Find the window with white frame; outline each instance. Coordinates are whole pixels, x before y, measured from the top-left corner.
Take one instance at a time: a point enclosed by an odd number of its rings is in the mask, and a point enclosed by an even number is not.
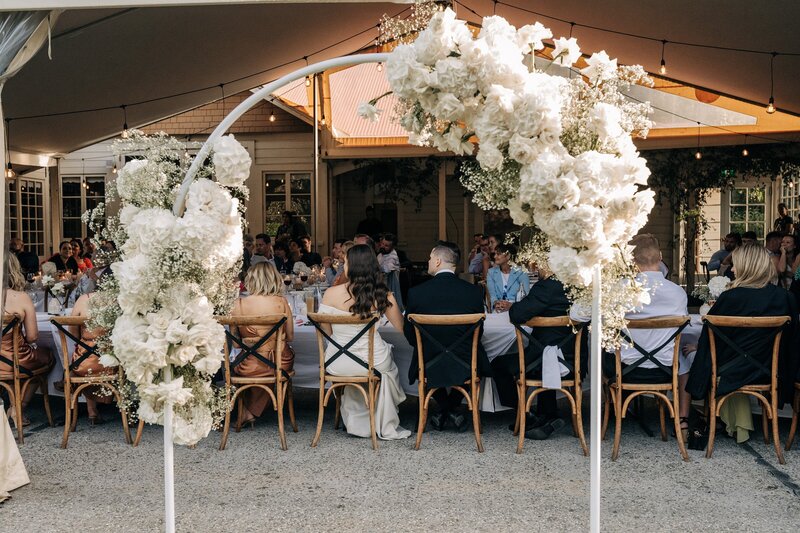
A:
[[[791,181],[787,182],[781,182],[781,187],[780,202],[785,204],[787,206],[789,215],[797,222],[800,217],[800,179],[795,178]]]
[[[729,224],[730,232],[737,232],[741,234],[747,231],[755,232],[758,240],[762,242],[769,228],[766,219],[766,185],[760,184],[749,186],[737,186],[729,190]]]
[[[104,201],[105,195],[105,176],[63,176],[61,181],[62,211],[62,238],[66,239],[75,238],[84,238],[93,234],[81,220],[82,214],[89,209],[93,209],[100,203]]]
[[[307,228],[312,228],[312,185],[311,172],[283,172],[281,173],[264,173],[265,202],[264,207],[264,227],[267,234],[274,236],[282,222],[283,211],[294,211]]]
[[[24,177],[17,177],[6,180],[7,186],[7,212],[6,223],[10,236],[21,238],[25,245],[26,249],[35,253],[40,257],[45,255],[45,236],[44,201],[45,181],[41,179]]]

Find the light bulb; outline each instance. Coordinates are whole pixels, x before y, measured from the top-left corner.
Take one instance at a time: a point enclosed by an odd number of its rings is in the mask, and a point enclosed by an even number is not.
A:
[[[123,128],[121,135],[122,140],[123,139],[127,139],[129,138],[129,134],[128,127],[127,123],[124,123]]]
[[[666,74],[667,71],[665,61],[666,60],[662,59],[660,65],[660,72],[662,75]]]
[[[324,116],[323,115],[320,121],[320,124],[324,126],[326,125],[326,120]]]
[[[766,108],[766,113],[771,114],[775,113],[776,109],[774,105],[774,97],[771,96],[769,99],[769,102]]]
[[[305,80],[305,83],[306,87],[310,87],[311,85],[311,80],[309,76],[307,76]]]
[[[15,171],[13,170],[11,162],[8,162],[7,167],[5,173],[5,177],[11,179],[9,178],[14,178],[16,175]]]
[[[112,169],[112,174],[117,174],[117,169],[118,171],[116,164],[115,164]]]
[[[269,121],[271,122],[275,122],[276,120],[276,118],[273,111],[269,117]]]
[[[745,146],[742,151],[742,156],[747,157],[749,154],[749,152]]]
[[[702,159],[702,153],[698,150],[695,154],[695,158],[698,160]]]
[[[382,62],[379,62],[377,65],[377,71],[380,72],[383,70]]]

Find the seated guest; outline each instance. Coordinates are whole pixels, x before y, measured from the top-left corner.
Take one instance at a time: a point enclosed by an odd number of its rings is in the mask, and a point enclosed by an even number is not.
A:
[[[280,273],[285,274],[291,273],[293,270],[294,262],[290,257],[289,247],[283,242],[276,242],[273,249],[274,253],[274,262],[276,267]]]
[[[562,283],[553,277],[546,263],[538,263],[539,281],[533,285],[525,298],[510,307],[509,318],[513,324],[523,324],[534,317],[555,317],[568,315],[571,306]],[[564,426],[564,422],[559,415],[556,399],[556,390],[548,390],[537,395],[536,414],[527,416],[525,437],[542,441]],[[495,358],[491,363],[493,375],[501,403],[507,407],[518,408],[516,380],[519,375],[519,361],[517,353],[509,353]],[[531,334],[544,346],[556,345],[572,333],[571,327],[559,327],[555,328],[536,328]],[[561,348],[566,361],[574,361],[574,342],[569,342]],[[525,355],[527,365],[542,356],[542,351],[528,350]],[[587,358],[588,334],[582,334],[582,362]],[[542,369],[540,367],[528,375],[528,379],[542,379]],[[585,375],[586,365],[581,364],[581,370]],[[571,373],[563,379],[571,379]]]
[[[722,262],[726,258],[727,258],[734,249],[742,244],[742,236],[737,232],[732,232],[725,236],[723,248],[712,255],[708,263],[707,267],[709,271],[716,271],[720,273]]]
[[[377,257],[378,262],[382,271],[387,274],[391,272],[398,272],[400,269],[400,263],[398,255],[395,249],[396,241],[396,237],[390,233],[386,233],[381,236],[379,243],[379,248],[380,252]]]
[[[477,275],[482,275],[483,271],[483,263],[484,257],[488,257],[489,251],[489,238],[483,237],[475,251],[472,255],[469,262],[468,271],[470,274]]]
[[[753,231],[747,231],[742,234],[742,245],[751,244],[757,244],[758,242],[757,234]]]
[[[70,243],[72,248],[73,256],[78,266],[79,273],[83,273],[92,268],[93,268],[93,264],[90,258],[84,257],[83,250],[83,245],[81,239],[73,239]]]
[[[98,402],[107,404],[112,402],[113,396],[101,387],[92,386],[82,390],[86,401],[89,420],[90,425],[95,425],[103,422],[99,415],[97,406]],[[81,377],[104,375],[114,375],[118,371],[117,367],[108,367],[101,365],[99,355],[91,355],[82,360],[76,369],[72,370],[74,374]],[[76,337],[80,338],[83,343],[91,347],[95,346],[95,339],[101,334],[102,330],[89,330],[85,324],[81,326],[69,326],[70,332]],[[74,304],[71,315],[75,317],[89,317],[89,300],[94,296],[94,288],[91,292],[81,295]],[[73,362],[81,358],[87,350],[77,343],[71,359]],[[112,275],[111,269],[106,267],[100,277],[103,278]]]
[[[441,241],[430,253],[428,272],[433,278],[409,290],[405,315],[422,314],[445,315],[483,313],[484,309],[483,297],[480,287],[459,279],[455,274],[460,255],[457,244]],[[456,390],[447,391],[445,387],[463,384],[471,375],[470,365],[472,350],[472,337],[468,336],[452,348],[454,354],[465,362],[466,366],[453,362],[432,367],[425,372],[429,388],[439,387],[434,394],[438,409],[429,419],[436,430],[443,430],[446,424],[451,424],[460,431],[465,431],[470,423],[460,407],[463,396]],[[456,341],[468,330],[470,326],[424,326],[442,345],[447,346]],[[404,328],[405,337],[414,349],[408,375],[410,384],[418,380],[418,362],[416,334],[413,326],[407,319]],[[483,346],[478,344],[478,375],[490,376],[491,368]],[[424,357],[433,358],[439,351],[436,346],[423,337]]]
[[[39,257],[33,252],[25,249],[24,243],[21,238],[13,237],[10,239],[9,246],[10,250],[17,256],[17,258],[20,263],[23,275],[27,278],[27,274],[36,274],[39,269]]]
[[[337,270],[337,274],[333,281],[332,285],[337,285],[346,284],[348,281],[344,268],[347,252],[356,244],[352,241],[346,241],[341,245],[340,254],[341,259],[339,267]]]
[[[79,270],[77,262],[73,256],[73,250],[70,241],[62,241],[59,245],[59,253],[52,256],[46,261],[55,264],[57,271],[68,272],[74,275],[78,274]]]
[[[783,233],[773,231],[768,233],[765,238],[765,247],[769,253],[775,269],[776,276],[780,275],[780,270],[778,269],[781,252],[780,250],[782,245]]]
[[[325,292],[319,312],[323,314],[353,316],[365,319],[374,316],[385,316],[396,330],[402,330],[403,318],[393,294],[387,288],[373,251],[367,245],[355,245],[347,251],[345,269],[348,280],[345,284],[332,287]],[[400,383],[399,371],[392,356],[392,346],[383,340],[379,332],[374,334],[373,353],[374,367],[381,375],[375,410],[375,429],[378,437],[387,440],[407,438],[412,432],[401,427],[397,406],[405,400],[405,393]],[[348,433],[360,437],[371,437],[368,407],[362,395],[353,387],[345,387],[342,393],[341,414]],[[368,369],[344,354],[328,365],[327,371],[332,374],[346,376],[365,376]],[[323,325],[336,342],[345,347],[363,330],[364,325]],[[369,336],[365,333],[348,350],[365,364],[369,355]],[[333,357],[338,350],[333,344],[329,344],[326,353],[326,360]]]
[[[298,240],[298,244],[300,249],[301,255],[300,261],[304,263],[309,267],[322,264],[322,258],[317,252],[312,252],[311,247],[312,242],[310,235],[303,235]]]
[[[375,242],[368,234],[359,233],[354,236],[353,241],[355,245],[361,244],[365,244],[369,246],[374,252],[375,248]]]
[[[791,317],[791,324],[784,327],[781,341],[778,372],[779,392],[778,405],[791,401],[799,357],[797,336],[798,310],[796,302],[790,293],[774,285],[775,271],[769,252],[756,243],[735,249],[732,253],[736,278],[729,289],[723,292],[709,311],[709,315],[752,317],[785,315]],[[717,395],[724,395],[748,384],[769,382],[769,376],[764,374],[757,365],[739,357],[736,349],[716,336],[716,354],[718,373]],[[766,330],[755,328],[720,328],[729,339],[756,361],[767,368],[771,367],[773,338]],[[685,389],[695,399],[704,399],[709,391],[711,376],[711,361],[708,325],[704,325],[698,343]],[[734,415],[736,411],[736,397],[732,397],[726,403],[733,401],[727,410],[723,407],[722,419],[727,423],[729,433],[739,430],[739,440],[747,440],[742,430],[752,429],[752,420],[744,420]],[[723,366],[735,360],[731,366],[722,370]],[[695,346],[689,346],[686,351],[690,352]]]
[[[800,266],[800,255],[797,248],[795,235],[789,234],[783,237],[781,243],[779,260],[777,265],[779,285],[786,289],[790,289],[796,273],[798,264]]]
[[[18,359],[20,367],[31,371],[53,366],[53,360],[50,353],[47,349],[37,347],[38,329],[34,305],[30,298],[25,291],[26,280],[22,274],[20,265],[14,253],[7,253],[5,260],[5,269],[7,277],[7,289],[5,293],[4,312],[15,315],[19,318],[22,324],[23,337],[18,347]],[[13,330],[9,329],[0,341],[0,373],[13,373]],[[10,421],[17,425],[27,426],[31,423],[23,416],[21,421],[16,420],[13,398],[9,402],[9,408],[7,414]],[[38,387],[33,383],[27,390],[21,401],[23,412]]]
[[[521,289],[526,295],[530,288],[530,282],[526,271],[516,266],[512,266],[511,262],[512,256],[516,254],[516,248],[512,245],[499,244],[495,249],[495,266],[488,271],[487,286],[491,301],[491,308],[496,312],[506,312],[511,306],[512,302],[516,301]]]
[[[504,243],[504,236],[499,234],[495,234],[488,237],[488,242],[489,246],[488,253],[483,255],[482,274],[485,279],[488,275],[488,270],[494,266],[494,255],[497,246]]]
[[[293,340],[293,322],[291,309],[286,299],[282,296],[283,282],[275,266],[268,262],[261,262],[252,266],[245,277],[244,284],[249,296],[237,298],[230,316],[259,316],[273,314],[286,314],[288,318],[283,327],[286,342],[282,354],[276,355],[277,335],[273,334],[268,341],[255,350],[265,358],[273,362],[280,368],[288,372],[293,369],[294,353],[289,343]],[[264,390],[255,387],[244,391],[244,411],[240,423],[253,425],[255,418],[260,416],[268,404],[269,396]],[[232,370],[236,375],[244,377],[265,377],[274,375],[274,369],[252,355],[247,357]],[[235,329],[234,334],[238,335],[246,345],[251,346],[258,342],[272,327],[243,326]]]
[[[253,253],[250,259],[250,265],[267,261],[274,262],[274,257],[271,239],[268,234],[261,233],[256,235],[253,245]]]

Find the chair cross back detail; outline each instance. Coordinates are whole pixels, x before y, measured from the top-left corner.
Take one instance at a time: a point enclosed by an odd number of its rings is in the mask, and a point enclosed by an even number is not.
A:
[[[718,375],[723,373],[728,369],[735,365],[741,359],[757,370],[761,374],[771,378],[772,373],[770,369],[764,364],[754,358],[721,331],[721,329],[710,321],[706,320],[705,322],[713,333],[713,335],[721,340],[734,351],[736,355],[717,370]],[[781,331],[783,326],[775,326],[768,338],[771,343]]]
[[[342,355],[345,355],[364,368],[369,370],[369,365],[360,358],[353,354],[350,350],[358,340],[370,331],[375,324],[379,321],[379,317],[374,316],[354,337],[343,346],[333,339],[322,327],[320,323],[310,318],[309,320],[315,328],[319,331],[329,344],[333,345],[338,350],[330,358],[326,358],[324,365],[326,370],[332,363]],[[381,373],[373,367],[373,371],[376,376],[381,377]]]
[[[627,342],[643,356],[632,363],[627,365],[622,371],[622,376],[626,375],[647,361],[651,362],[669,376],[672,376],[672,367],[664,364],[654,356],[665,347],[676,339],[690,323],[690,320],[687,318],[682,324],[676,327],[676,331],[671,334],[670,337],[657,347],[651,350],[648,350],[635,342],[627,332],[621,331],[620,333],[623,339]],[[637,329],[645,329],[643,328],[634,328]],[[662,329],[660,328],[652,328],[655,329]]]
[[[9,365],[13,369],[17,367],[19,371],[27,376],[33,376],[33,372],[26,368],[22,366],[16,366],[13,361],[0,354],[0,361],[1,361]],[[10,331],[16,327],[20,326],[20,318],[15,315],[11,315],[14,317],[2,328],[2,336],[4,336]]]
[[[486,317],[482,317],[467,328],[464,333],[448,346],[446,347],[419,323],[410,318],[409,319],[413,326],[418,331],[439,350],[436,355],[426,361],[424,366],[426,370],[432,368],[444,360],[445,356],[449,356],[450,359],[458,363],[470,371],[471,365],[455,354],[452,350],[453,347],[461,343],[474,334],[476,329],[484,323]]]
[[[75,371],[83,361],[92,355],[100,356],[97,352],[97,348],[84,343],[81,339],[73,335],[65,326],[61,324],[55,319],[51,319],[51,323],[63,334],[85,350],[83,354],[69,364],[69,371]]]
[[[251,346],[246,345],[242,338],[232,333],[226,328],[225,332],[226,337],[229,351],[235,342],[240,348],[241,352],[230,365],[230,368],[235,368],[240,364],[248,357],[252,355],[262,362],[276,371],[280,370],[283,376],[288,378],[288,374],[284,370],[279,368],[276,364],[256,351],[267,342],[272,336],[276,334],[287,321],[287,317],[283,316],[279,321],[274,324],[272,328],[255,343]],[[276,358],[281,356],[276,354]]]
[[[530,372],[535,370],[543,364],[543,353],[545,346],[531,334],[524,330],[521,325],[515,324],[515,328],[528,340],[528,345],[524,352],[530,353],[534,348],[542,353],[539,356],[525,367],[525,371],[526,375]],[[556,346],[560,350],[575,339],[577,335],[589,323],[578,323],[573,324],[574,330],[565,336]],[[573,364],[559,356],[558,361],[565,366],[574,374],[575,370]],[[564,327],[562,326],[549,326],[552,327]]]

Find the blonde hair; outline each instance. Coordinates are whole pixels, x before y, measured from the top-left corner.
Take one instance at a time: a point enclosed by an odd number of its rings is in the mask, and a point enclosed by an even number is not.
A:
[[[6,271],[8,274],[8,288],[17,291],[25,291],[26,281],[22,271],[21,266],[15,254],[7,252],[5,264]]]
[[[282,294],[283,281],[281,276],[274,265],[271,262],[263,261],[251,266],[247,272],[244,280],[244,284],[250,295],[260,295],[269,296]]]
[[[341,256],[346,257],[349,250],[351,248],[355,245],[354,241],[350,240],[348,240],[341,245],[341,253],[340,251]]]
[[[633,251],[633,260],[639,265],[650,266],[658,264],[662,259],[658,238],[651,234],[641,234],[636,236],[631,240],[631,244],[635,247]]]
[[[769,253],[765,247],[757,244],[746,244],[746,245],[738,247],[732,252],[732,260],[735,270],[736,279],[732,282],[731,287],[762,288],[774,280],[777,275],[776,269]]]

